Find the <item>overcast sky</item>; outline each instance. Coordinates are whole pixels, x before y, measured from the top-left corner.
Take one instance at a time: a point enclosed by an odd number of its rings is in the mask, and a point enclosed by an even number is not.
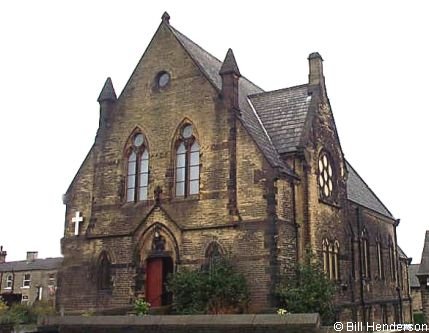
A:
[[[222,60],[228,48],[233,48],[241,73],[267,91],[308,82],[308,53],[318,51],[324,59],[324,70],[328,92],[345,156],[394,215],[402,220],[397,232],[400,246],[416,262],[420,261],[425,229],[429,229],[426,209],[429,205],[428,108],[427,104],[429,69],[427,57],[429,22],[427,1],[240,1],[116,1],[30,1],[3,1],[0,5],[0,85],[1,110],[0,131],[1,166],[0,173],[0,243],[8,252],[8,260],[24,260],[26,250],[39,251],[39,257],[60,256],[60,239],[63,234],[65,208],[61,199],[92,144],[97,130],[99,107],[96,100],[106,78],[111,75],[118,96],[159,25],[162,13],[167,9],[173,26]]]

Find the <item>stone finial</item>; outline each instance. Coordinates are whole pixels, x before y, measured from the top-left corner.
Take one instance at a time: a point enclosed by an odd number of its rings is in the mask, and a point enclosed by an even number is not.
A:
[[[162,16],[162,18],[161,16],[162,22],[169,24],[170,16],[167,11],[165,11]]]
[[[232,73],[238,75],[236,76],[241,76],[235,57],[233,52],[231,48],[229,48],[226,55],[219,72],[220,75],[228,74]]]
[[[104,85],[97,100],[100,103],[106,101],[110,101],[114,102],[118,99],[117,98],[112,82],[112,81],[110,77],[109,76],[106,80]]]
[[[308,59],[309,63],[309,84],[312,85],[320,85],[320,84],[324,85],[323,66],[323,59],[319,53],[318,52],[314,52],[309,55]]]

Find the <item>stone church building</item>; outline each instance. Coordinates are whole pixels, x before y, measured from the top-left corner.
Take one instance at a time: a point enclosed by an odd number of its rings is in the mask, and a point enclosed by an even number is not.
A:
[[[118,98],[109,77],[99,95],[100,119],[95,141],[64,196],[66,207],[65,230],[61,245],[64,259],[59,275],[58,303],[66,313],[78,313],[91,309],[105,312],[128,308],[140,294],[156,307],[168,304],[171,300],[164,284],[167,275],[185,267],[199,268],[212,257],[227,254],[234,258],[238,269],[246,276],[251,292],[250,313],[275,308],[274,288],[280,273],[293,274],[295,264],[303,259],[307,249],[311,250],[337,286],[335,301],[338,319],[390,322],[408,321],[411,313],[409,293],[399,272],[400,260],[396,238],[398,222],[344,157],[326,90],[321,55],[310,53],[308,82],[301,85],[273,91],[264,91],[241,74],[232,50],[228,50],[223,63],[170,25],[168,13],[164,13],[160,26]]]

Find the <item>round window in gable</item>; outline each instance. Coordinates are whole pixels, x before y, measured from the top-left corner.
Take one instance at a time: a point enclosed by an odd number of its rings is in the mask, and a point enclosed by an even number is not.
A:
[[[318,165],[319,169],[318,178],[319,190],[323,198],[327,198],[331,197],[333,190],[333,172],[332,163],[327,153],[324,152],[320,155]]]
[[[169,84],[170,80],[170,74],[167,72],[163,71],[158,74],[156,80],[157,87],[161,89],[166,87]]]

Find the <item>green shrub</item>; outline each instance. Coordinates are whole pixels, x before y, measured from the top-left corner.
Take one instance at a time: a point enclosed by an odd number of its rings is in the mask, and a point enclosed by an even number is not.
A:
[[[17,325],[22,324],[37,323],[37,317],[40,316],[55,315],[55,311],[50,303],[41,301],[35,303],[31,306],[24,303],[17,303],[13,304],[3,312],[0,312],[0,324],[10,324]]]
[[[319,313],[324,324],[331,324],[334,318],[333,299],[335,288],[334,284],[328,279],[323,271],[315,261],[311,258],[304,264],[299,264],[296,270],[296,274],[292,276],[281,276],[280,281],[276,289],[276,293],[279,301],[279,306],[292,313]]]
[[[173,306],[176,312],[183,314],[188,314],[205,313],[205,305],[207,301],[203,286],[204,286],[204,274],[201,272],[185,268],[179,272],[169,276],[167,284],[167,290],[173,293]]]
[[[150,307],[151,306],[144,298],[140,298],[136,300],[135,299],[134,308],[134,309],[139,316],[146,315],[149,313]]]
[[[7,304],[5,303],[1,297],[0,298],[0,316],[4,315],[7,312],[8,308]]]
[[[36,322],[37,318],[37,316],[32,313],[31,308],[31,307],[26,304],[22,303],[17,303],[12,305],[11,306],[7,313],[8,318],[10,323],[17,324],[23,324]]]
[[[235,271],[229,260],[225,259],[220,259],[212,264],[210,269],[202,270],[193,270],[185,269],[169,277],[167,285],[167,289],[173,293],[173,305],[176,312],[183,314],[210,313],[233,313],[242,312],[247,305],[248,299],[248,289],[246,280],[243,275]]]
[[[426,322],[425,317],[423,313],[419,312],[420,313],[415,313],[413,314],[414,324],[418,324],[423,325],[421,324],[426,324]]]

